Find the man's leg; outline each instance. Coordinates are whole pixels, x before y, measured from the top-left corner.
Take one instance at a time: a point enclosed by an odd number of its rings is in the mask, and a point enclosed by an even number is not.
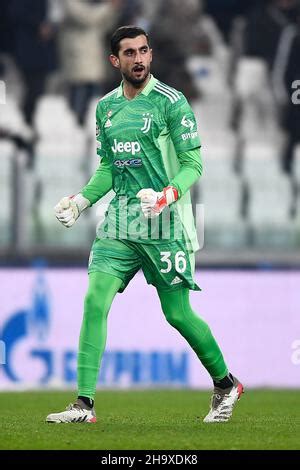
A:
[[[101,359],[105,348],[107,333],[107,318],[112,302],[122,283],[121,279],[110,274],[98,272],[89,273],[89,285],[84,304],[84,314],[80,333],[78,359],[78,396],[89,398],[93,400],[95,393]]]
[[[210,375],[215,380],[219,380],[224,378],[228,373],[228,369],[226,365],[221,351],[206,322],[201,319],[192,309],[189,300],[189,288],[181,288],[173,291],[158,290],[158,292],[163,312],[168,322],[184,337],[195,352],[199,359]]]
[[[78,365],[78,398],[74,405],[71,405],[66,411],[58,413],[53,413],[47,416],[46,421],[58,423],[67,422],[96,422],[96,416],[93,407],[96,388],[101,360],[105,348],[107,333],[107,317],[112,302],[116,294],[122,285],[123,281],[119,278],[110,274],[99,272],[93,272],[89,274],[89,285],[84,304],[84,313],[79,342]]]
[[[215,387],[210,414],[205,418],[205,422],[227,421],[231,416],[234,405],[239,398],[244,389],[235,377],[228,373],[228,369],[223,357],[222,353],[208,325],[192,310],[189,300],[189,288],[181,288],[171,291],[157,289],[163,312],[168,322],[184,337],[195,352],[203,365],[207,370],[213,380]]]

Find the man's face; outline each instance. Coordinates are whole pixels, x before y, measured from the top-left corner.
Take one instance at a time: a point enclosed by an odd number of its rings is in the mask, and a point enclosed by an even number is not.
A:
[[[150,49],[148,44],[147,39],[143,34],[134,38],[125,38],[120,41],[120,47],[118,57],[111,55],[110,60],[113,66],[119,69],[123,77],[129,82],[134,85],[142,84],[146,79],[150,72],[150,66],[152,59],[152,49]]]

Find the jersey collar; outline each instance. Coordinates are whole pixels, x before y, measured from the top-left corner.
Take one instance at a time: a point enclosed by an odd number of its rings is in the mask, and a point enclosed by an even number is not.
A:
[[[140,94],[142,94],[146,96],[149,95],[149,94],[154,87],[158,80],[152,75],[151,74],[149,82],[147,84]],[[118,89],[117,96],[117,98],[123,96],[123,81],[122,81]]]

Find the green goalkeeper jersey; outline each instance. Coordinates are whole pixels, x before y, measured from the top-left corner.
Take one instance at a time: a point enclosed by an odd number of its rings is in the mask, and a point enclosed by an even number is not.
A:
[[[184,237],[190,251],[198,250],[198,244],[191,204],[189,190],[182,194],[180,183],[176,184],[176,177],[182,167],[181,155],[186,156],[188,151],[198,149],[196,159],[200,159],[200,145],[194,113],[183,94],[151,76],[147,85],[134,99],[128,100],[123,93],[123,84],[103,97],[99,102],[96,110],[98,154],[102,163],[111,174],[111,186],[115,194],[105,215],[105,220],[98,229],[97,237],[124,238],[141,243],[160,243],[163,238],[172,240]],[[155,219],[145,219],[141,211],[140,202],[136,195],[142,188],[150,188],[159,191],[170,184],[178,188],[180,198]],[[81,193],[91,200],[88,184]],[[192,161],[185,163],[186,167],[192,169]],[[109,185],[100,196],[110,189]],[[181,179],[185,180],[185,174]]]

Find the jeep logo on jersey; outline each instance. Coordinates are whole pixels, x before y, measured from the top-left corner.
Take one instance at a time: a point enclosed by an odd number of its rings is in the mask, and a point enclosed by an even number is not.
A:
[[[185,127],[186,127],[190,128],[191,132],[194,127],[195,123],[191,120],[186,117],[186,115],[184,115],[181,121],[181,124]]]
[[[114,139],[114,145],[111,147],[113,152],[116,154],[118,153],[122,153],[127,152],[125,153],[130,153],[133,155],[137,154],[136,153],[141,151],[141,147],[138,141],[130,142],[118,142],[117,139]]]
[[[127,160],[116,160],[113,164],[119,168],[128,167],[138,167],[142,165],[142,160],[140,159],[129,159]]]

